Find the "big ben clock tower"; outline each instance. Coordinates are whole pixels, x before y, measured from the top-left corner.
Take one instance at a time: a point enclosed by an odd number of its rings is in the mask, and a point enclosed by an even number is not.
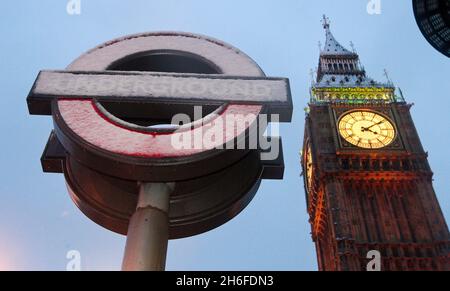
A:
[[[449,231],[432,186],[432,173],[427,160],[427,155],[422,146],[410,114],[410,106],[389,80],[385,85],[368,78],[360,63],[358,54],[345,48],[337,42],[330,30],[330,22],[324,17],[323,24],[326,34],[326,43],[320,55],[317,77],[311,89],[311,98],[306,118],[302,160],[308,212],[320,270],[365,270],[368,262],[367,255],[370,251],[378,251],[381,257],[381,270],[450,270],[450,238]]]

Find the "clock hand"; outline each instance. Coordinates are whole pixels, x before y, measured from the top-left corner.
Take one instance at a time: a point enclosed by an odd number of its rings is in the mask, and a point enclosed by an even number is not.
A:
[[[384,121],[383,120],[367,128],[370,129],[374,127],[374,126],[382,124]]]
[[[374,133],[372,134],[378,135],[378,133],[370,129],[372,127],[364,128],[366,127],[362,127],[361,130],[363,132],[368,131]]]

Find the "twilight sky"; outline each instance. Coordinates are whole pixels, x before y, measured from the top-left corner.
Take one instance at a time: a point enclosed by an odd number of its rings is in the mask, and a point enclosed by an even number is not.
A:
[[[221,1],[199,0],[138,0],[130,1],[108,0],[81,0],[81,15],[67,15],[66,0],[2,1],[0,23],[1,45],[0,68],[0,107],[3,111],[0,126],[3,135],[0,158],[0,270],[66,270],[66,253],[72,249],[81,252],[82,270],[119,270],[126,238],[101,228],[86,218],[72,203],[67,193],[62,175],[42,173],[39,160],[52,127],[51,117],[29,116],[25,99],[40,69],[62,69],[83,52],[105,41],[124,35],[147,31],[174,30],[205,34],[232,44],[250,55],[269,76],[289,77],[291,83],[295,109],[292,123],[281,126],[286,166],[285,181],[264,181],[252,203],[237,217],[225,225],[203,235],[169,242],[167,270],[316,270],[317,266],[306,210],[299,158],[299,151],[303,136],[304,114],[310,83],[309,70],[318,64],[318,41],[324,42],[324,33],[320,21],[323,13],[331,18],[331,29],[340,43],[347,47],[353,41],[369,76],[384,82],[383,69],[387,68],[394,83],[402,89],[407,101],[415,104],[412,114],[434,173],[434,186],[446,218],[450,219],[450,184],[449,133],[450,64],[449,59],[435,51],[423,38],[414,20],[411,0],[393,1],[381,0],[381,15],[369,15],[366,10],[367,0],[282,0],[226,0]]]

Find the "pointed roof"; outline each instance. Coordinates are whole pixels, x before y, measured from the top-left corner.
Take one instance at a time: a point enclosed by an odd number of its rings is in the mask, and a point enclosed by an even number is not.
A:
[[[322,51],[321,50],[321,55],[354,55],[354,53],[348,50],[341,45],[335,38],[331,32],[330,27],[330,22],[328,18],[324,15],[322,20],[323,26],[326,32],[326,40],[325,45]]]
[[[352,52],[343,47],[334,37],[330,30],[330,21],[324,14],[322,22],[326,35],[325,47],[321,51],[319,60],[319,64],[317,72],[316,83],[312,86],[315,88],[353,87],[381,87],[385,88],[394,86],[391,84],[386,84],[377,82],[367,76],[364,69],[361,65],[359,59],[359,55],[354,50],[352,44]]]

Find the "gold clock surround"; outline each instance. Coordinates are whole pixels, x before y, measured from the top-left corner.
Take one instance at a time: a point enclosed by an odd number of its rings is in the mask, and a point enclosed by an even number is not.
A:
[[[381,149],[391,144],[396,139],[397,132],[393,122],[387,117],[379,112],[368,110],[353,110],[342,114],[338,122],[338,132],[343,139],[349,143],[360,148],[371,149]]]
[[[311,187],[313,182],[313,161],[311,145],[308,141],[308,144],[306,148],[305,157],[305,175],[306,179],[305,179],[308,192]]]

